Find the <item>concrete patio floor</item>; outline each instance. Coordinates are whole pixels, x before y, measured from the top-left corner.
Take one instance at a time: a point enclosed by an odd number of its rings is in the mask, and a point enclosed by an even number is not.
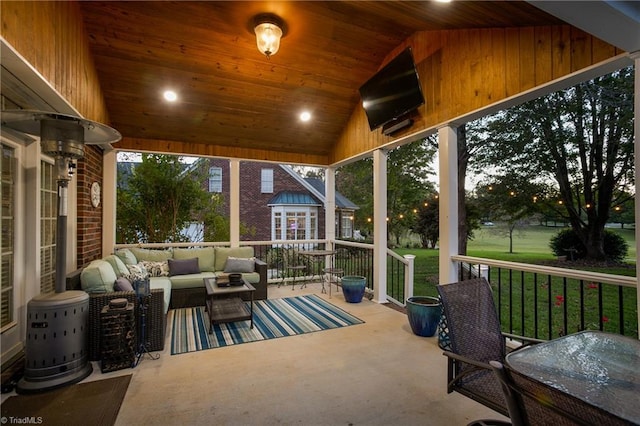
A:
[[[320,283],[312,283],[305,289],[269,286],[269,299],[315,293],[363,320],[365,324],[307,334],[177,355],[170,355],[170,326],[167,327],[167,342],[157,361],[146,358],[135,368],[102,374],[98,363],[94,363],[94,371],[87,381],[129,374],[133,376],[115,425],[149,424],[176,425],[463,425],[478,419],[505,419],[501,415],[456,393],[446,394],[446,360],[437,344],[437,338],[418,337],[412,333],[405,314],[365,299],[359,304],[346,303],[341,293],[334,292],[332,298],[320,293]]]

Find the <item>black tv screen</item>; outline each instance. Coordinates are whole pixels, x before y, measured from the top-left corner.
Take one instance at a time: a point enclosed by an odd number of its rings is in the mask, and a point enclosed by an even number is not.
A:
[[[409,46],[360,87],[359,91],[371,131],[411,111],[424,104],[424,100],[411,49]]]

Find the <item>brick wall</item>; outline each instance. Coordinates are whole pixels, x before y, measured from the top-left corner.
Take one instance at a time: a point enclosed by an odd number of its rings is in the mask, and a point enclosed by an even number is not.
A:
[[[278,165],[269,163],[240,161],[240,223],[255,232],[249,234],[241,235],[241,240],[246,241],[252,240],[265,241],[271,240],[271,209],[267,204],[270,199],[280,191],[306,191],[304,187]],[[230,185],[229,160],[224,159],[210,159],[210,167],[222,167],[223,179],[223,193],[225,201],[225,214],[230,214],[228,205]],[[261,169],[272,169],[274,173],[274,193],[261,193]],[[318,234],[321,238],[324,234],[324,209],[320,208],[318,212]]]
[[[103,152],[101,148],[91,145],[85,145],[85,157],[78,161],[77,180],[77,210],[78,214],[77,231],[77,267],[79,268],[89,263],[90,261],[101,258],[102,250],[102,198],[98,207],[94,208],[91,203],[91,186],[93,182],[98,182],[102,189],[103,163]]]

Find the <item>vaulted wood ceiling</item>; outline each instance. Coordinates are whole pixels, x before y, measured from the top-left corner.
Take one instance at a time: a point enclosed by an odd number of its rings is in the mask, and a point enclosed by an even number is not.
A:
[[[456,1],[446,4],[430,1],[293,1],[113,2],[81,1],[81,10],[98,76],[105,98],[111,125],[125,136],[120,146],[144,149],[145,145],[169,144],[173,141],[187,142],[186,146],[205,144],[236,148],[239,155],[246,148],[327,156],[360,101],[357,89],[389,59],[390,52],[417,31],[431,30],[551,25],[561,23],[558,19],[525,2]],[[269,60],[258,52],[251,23],[254,15],[265,12],[276,13],[286,22],[287,32],[281,43],[280,51]],[[162,100],[162,93],[166,88],[178,91],[179,101],[170,105]],[[312,113],[312,121],[303,124],[297,117],[305,109]]]

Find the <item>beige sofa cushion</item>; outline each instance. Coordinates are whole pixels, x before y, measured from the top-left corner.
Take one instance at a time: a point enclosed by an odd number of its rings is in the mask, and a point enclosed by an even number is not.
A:
[[[252,284],[256,284],[260,282],[260,274],[257,272],[253,272],[251,273],[242,273],[242,277],[248,282]],[[228,273],[220,272],[216,272],[216,276],[219,277],[224,277],[229,275]]]
[[[177,260],[181,260],[194,258],[198,258],[198,265],[201,272],[214,272],[215,268],[215,252],[214,247],[206,247],[204,248],[193,248],[189,249],[181,248],[177,248],[173,250],[173,258]]]
[[[250,258],[254,256],[254,251],[253,247],[237,247],[233,248],[223,247],[215,247],[215,271],[224,271],[226,262],[229,256],[239,258]]]
[[[117,278],[115,271],[109,262],[100,259],[92,261],[81,273],[81,288],[88,293],[105,293],[114,291],[114,285]]]
[[[163,295],[164,299],[163,301],[164,313],[166,314],[168,311],[170,302],[171,294],[172,284],[168,277],[150,277],[150,289],[164,289]]]
[[[192,288],[196,288],[200,287],[204,288],[204,278],[211,278],[215,276],[215,273],[211,272],[202,272],[198,274],[178,275],[171,276],[170,279],[172,286],[172,290],[179,289]],[[203,302],[204,305],[204,299]]]
[[[118,278],[129,275],[129,270],[126,265],[121,259],[121,258],[116,255],[108,255],[103,260],[107,261],[112,267],[117,277]]]
[[[116,250],[115,255],[121,259],[125,265],[134,265],[138,263],[138,261],[133,253],[127,248],[123,249],[120,249]]]
[[[129,249],[133,254],[136,258],[138,262],[143,261],[147,261],[162,262],[174,257],[171,250],[166,250],[146,249],[134,247],[134,248]]]

